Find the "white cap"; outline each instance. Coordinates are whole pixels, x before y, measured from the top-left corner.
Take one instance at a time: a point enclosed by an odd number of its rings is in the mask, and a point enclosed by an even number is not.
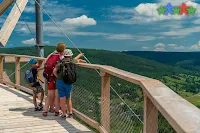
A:
[[[66,56],[73,56],[73,54],[71,50],[69,49],[65,49],[63,55]]]

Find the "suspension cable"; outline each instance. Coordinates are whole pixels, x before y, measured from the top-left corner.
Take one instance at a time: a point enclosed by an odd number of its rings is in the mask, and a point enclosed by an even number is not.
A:
[[[41,5],[41,4],[36,1],[38,0],[34,0],[46,14],[57,27],[63,34],[74,46],[78,51],[79,53],[83,53],[81,51],[76,45],[69,37],[60,27],[55,21],[49,14]],[[89,63],[91,64],[87,57],[83,54],[83,56],[88,62]]]
[[[35,45],[37,43],[33,33],[30,27],[26,21],[24,19],[24,22],[28,29],[31,35],[35,42]],[[18,0],[15,0],[15,3],[21,15],[22,13],[21,9],[20,9],[18,4],[17,1]],[[44,57],[44,54],[40,53],[43,57]],[[36,46],[39,48],[39,46],[37,44]]]
[[[28,29],[31,35],[35,42],[35,45],[37,43],[33,33],[30,27],[26,21],[24,19],[24,22]],[[15,0],[15,4],[17,7],[20,13],[21,15],[22,13],[22,11],[21,11],[17,2],[17,0]],[[29,64],[28,62],[26,63],[21,67],[20,66],[20,70],[25,67],[25,66]],[[12,73],[7,77],[10,77],[17,72],[14,72]],[[40,53],[43,57],[45,55],[41,53],[41,50]],[[40,48],[37,44],[36,46],[39,48]],[[30,49],[31,49],[31,48],[30,47]]]
[[[46,14],[57,27],[64,35],[74,46],[81,54],[82,52],[81,51],[76,45],[69,37],[60,27],[55,21],[49,14],[41,5],[41,4],[36,1],[38,0],[34,0]],[[143,125],[144,123],[143,122],[139,117],[131,108],[123,99],[111,85],[110,86],[110,87],[122,101],[130,110]],[[83,55],[86,60],[90,65],[91,63],[88,58],[84,55]],[[100,76],[102,75],[98,72],[99,71],[95,69]]]

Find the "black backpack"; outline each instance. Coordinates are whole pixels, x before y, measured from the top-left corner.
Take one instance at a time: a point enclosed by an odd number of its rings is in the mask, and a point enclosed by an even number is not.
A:
[[[62,73],[62,78],[64,82],[64,83],[68,84],[72,84],[76,82],[77,77],[76,70],[76,65],[71,61],[73,60],[69,58],[65,58],[60,61],[61,62],[60,67],[60,71],[58,72]]]

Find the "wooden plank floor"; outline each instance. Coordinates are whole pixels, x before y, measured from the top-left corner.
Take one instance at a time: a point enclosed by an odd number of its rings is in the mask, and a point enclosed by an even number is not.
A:
[[[47,117],[43,117],[41,112],[34,112],[33,110],[32,97],[24,93],[14,89],[9,88],[6,86],[0,84],[0,133],[38,133],[36,132],[43,133],[92,133],[89,129],[82,125],[80,123],[73,119],[69,119],[69,117],[66,121],[58,117],[54,116],[54,114],[49,113]]]

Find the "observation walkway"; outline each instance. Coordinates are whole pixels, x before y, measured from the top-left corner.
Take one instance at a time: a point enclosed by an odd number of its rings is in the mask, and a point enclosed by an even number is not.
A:
[[[76,117],[73,119],[61,120],[49,113],[49,116],[44,118],[40,112],[33,112],[33,107],[31,95],[32,91],[26,87],[23,78],[23,74],[29,67],[27,64],[27,59],[34,58],[38,59],[38,64],[41,66],[45,58],[27,56],[23,55],[0,54],[0,129],[0,133],[7,133],[11,132],[16,133],[22,133],[43,132],[48,133],[52,132],[79,133],[87,133],[99,131],[101,133],[181,133],[200,133],[200,110],[196,107],[184,99],[158,80],[153,79],[128,72],[109,66],[93,64],[77,64],[78,80],[74,85],[72,95],[73,107],[73,111]]]
[[[29,95],[17,90],[13,88],[8,87],[4,85],[0,84],[0,133],[36,133],[34,132],[43,133],[92,133],[90,130],[78,122],[74,119],[67,119],[66,121],[61,119],[58,117],[54,116],[54,113],[49,113],[47,117],[43,117],[41,112],[34,112],[33,109],[32,97]]]

